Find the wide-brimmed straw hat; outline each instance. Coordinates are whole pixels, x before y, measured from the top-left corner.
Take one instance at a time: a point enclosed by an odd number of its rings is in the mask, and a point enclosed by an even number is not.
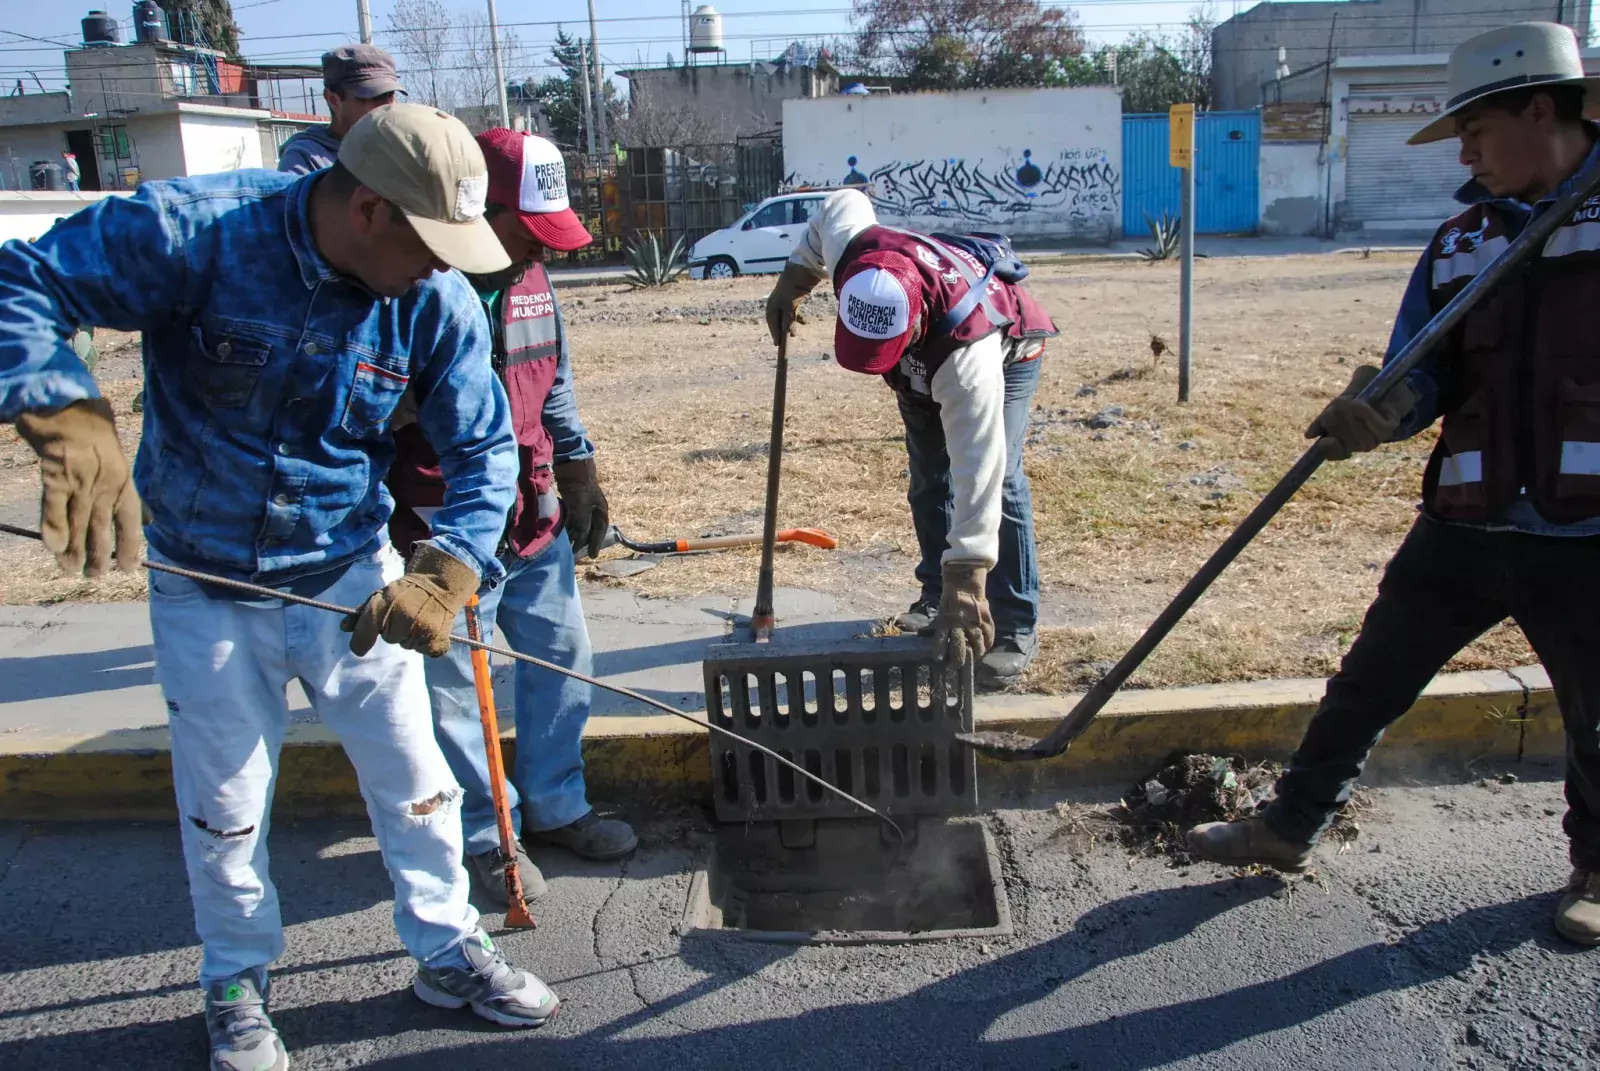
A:
[[[1411,137],[1408,144],[1422,144],[1444,140],[1456,136],[1454,115],[1475,101],[1495,93],[1527,87],[1566,84],[1582,86],[1587,94],[1585,113],[1593,118],[1600,114],[1600,78],[1586,77],[1577,40],[1569,26],[1546,22],[1525,22],[1486,32],[1466,41],[1451,52],[1448,64],[1448,98],[1443,114]]]

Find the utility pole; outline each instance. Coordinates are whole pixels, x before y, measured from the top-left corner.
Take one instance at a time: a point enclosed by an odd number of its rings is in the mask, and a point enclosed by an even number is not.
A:
[[[487,0],[487,11],[496,80],[498,102],[502,128],[507,128],[511,126],[508,106],[506,81],[499,39],[495,0]]]
[[[590,30],[590,43],[593,53],[594,98],[592,106],[600,152],[607,154],[610,150],[606,116],[606,101],[603,85],[603,64],[599,54],[594,0],[588,0],[588,10]]]
[[[368,0],[357,0],[357,10],[360,42],[366,44],[372,44],[373,40],[370,11]]]
[[[582,87],[582,95],[581,100],[583,125],[587,134],[587,151],[591,157],[596,153],[596,137],[593,120],[590,79],[587,47],[580,40],[580,80]]]
[[[1194,220],[1194,137],[1195,105],[1191,103],[1173,104],[1169,111],[1169,164],[1180,169],[1181,192],[1180,206],[1181,263],[1180,268],[1179,373],[1179,403],[1187,403],[1190,398],[1192,363],[1192,320]]]

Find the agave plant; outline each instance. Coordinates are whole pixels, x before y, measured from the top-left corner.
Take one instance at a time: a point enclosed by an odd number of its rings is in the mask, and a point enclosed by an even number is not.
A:
[[[665,285],[675,280],[686,271],[687,266],[683,256],[684,244],[681,237],[674,242],[670,249],[664,252],[659,238],[654,234],[633,237],[625,250],[625,259],[630,269],[627,281],[633,287],[656,287]]]
[[[1181,245],[1181,217],[1163,212],[1158,220],[1144,213],[1155,246],[1140,249],[1139,254],[1148,262],[1168,260],[1178,255]]]

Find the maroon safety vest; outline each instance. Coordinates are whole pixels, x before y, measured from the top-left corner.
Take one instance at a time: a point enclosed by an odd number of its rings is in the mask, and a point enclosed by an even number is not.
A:
[[[541,421],[545,402],[554,383],[562,348],[553,290],[543,263],[531,264],[521,279],[503,292],[494,333],[494,363],[509,398],[520,463],[516,500],[509,514],[503,549],[525,558],[541,551],[561,528],[561,505],[553,484],[553,440]],[[442,504],[445,486],[436,454],[414,421],[394,431],[398,454],[386,480],[397,507],[390,521],[391,540],[408,558],[414,542],[429,537],[428,517]]]
[[[893,267],[896,276],[906,276],[913,269],[920,293],[921,316],[908,329],[910,336],[895,367],[883,376],[895,390],[927,397],[935,373],[952,352],[1001,330],[1012,340],[1039,340],[1036,345],[1017,347],[1018,360],[1035,360],[1043,351],[1043,340],[1060,333],[1045,309],[1021,285],[990,278],[984,297],[960,324],[944,332],[937,326],[987,272],[986,266],[971,254],[927,236],[877,224],[857,235],[844,250],[834,276],[836,294],[856,274],[874,267]],[[872,343],[849,332],[841,321],[836,333],[836,354],[850,347],[870,347]]]
[[[1497,517],[1524,489],[1541,515],[1554,523],[1572,523],[1600,516],[1600,344],[1586,313],[1600,306],[1600,197],[1589,201],[1547,241],[1541,255],[1492,291],[1465,319],[1439,362],[1443,419],[1440,439],[1424,475],[1424,501],[1430,512],[1447,519],[1482,521]],[[1429,246],[1430,296],[1435,311],[1456,295],[1510,243],[1499,210],[1481,203],[1455,216],[1440,228]]]

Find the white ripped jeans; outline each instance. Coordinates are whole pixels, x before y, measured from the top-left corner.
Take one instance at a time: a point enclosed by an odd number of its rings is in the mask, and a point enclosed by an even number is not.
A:
[[[215,597],[190,580],[154,571],[148,575],[157,678],[168,705],[177,804],[197,930],[203,944],[201,986],[274,961],[284,949],[279,901],[268,872],[267,829],[287,716],[286,686],[298,677],[321,719],[337,734],[355,770],[395,893],[394,920],[401,942],[416,959],[427,962],[449,955],[477,928],[478,914],[468,901],[469,882],[462,865],[461,793],[436,741],[422,656],[380,641],[364,659],[351,654],[337,614],[299,606]],[[386,543],[383,552],[353,565],[318,598],[353,607],[404,572],[400,558]]]

